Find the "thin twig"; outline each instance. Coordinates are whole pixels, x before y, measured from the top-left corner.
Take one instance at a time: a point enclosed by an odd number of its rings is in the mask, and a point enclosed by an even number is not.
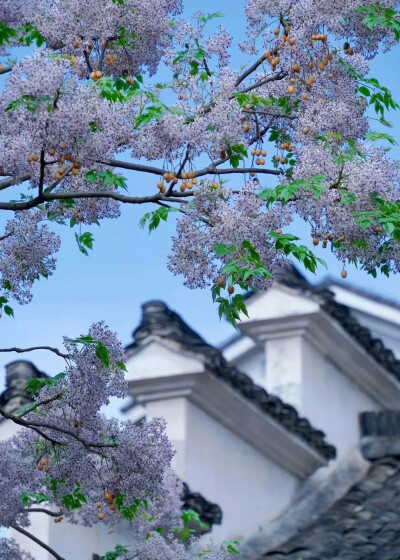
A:
[[[91,73],[93,72],[93,68],[92,68],[90,60],[87,52],[85,48],[84,51],[83,49],[85,59],[89,72]]]
[[[144,172],[157,175],[162,175],[168,171],[164,169],[146,165],[127,162],[119,160],[114,160],[114,159],[107,162],[102,161],[98,161],[98,163],[113,167],[131,170],[137,171]]]
[[[236,168],[238,169],[231,168],[226,169],[215,169],[212,173],[223,175],[221,174],[250,173],[263,174],[280,175],[284,172],[279,170],[274,169],[252,168]]]
[[[67,354],[62,353],[61,351],[54,347],[46,346],[35,346],[37,347],[21,348],[14,347],[8,348],[0,348],[0,352],[11,352],[22,353],[29,352],[37,350],[47,350],[52,352],[63,358],[67,358],[71,357]]]
[[[13,64],[12,66],[6,67],[1,69],[0,71],[0,75],[3,74],[10,72],[13,70]]]
[[[287,76],[288,74],[284,72],[280,72],[272,74],[271,74],[242,90],[241,93],[247,93],[267,83],[280,80]]]
[[[62,516],[62,512],[52,512],[52,511],[45,508],[30,508],[23,510],[28,513],[44,513],[50,516],[54,517],[58,517]]]
[[[52,430],[71,437],[80,443],[89,451],[96,453],[97,452],[90,448],[113,448],[117,445],[113,443],[98,443],[88,442],[70,430],[57,426],[51,425],[36,421],[27,421],[22,419],[21,416],[16,416],[15,414],[7,413],[4,409],[0,408],[0,415],[7,419],[11,420],[15,423],[22,426],[33,430],[49,441],[57,445],[66,445],[66,443],[55,440],[40,430],[40,428]]]
[[[235,87],[237,87],[251,74],[266,60],[264,55],[262,55],[257,61],[244,72],[239,76],[235,84]]]
[[[16,525],[10,525],[11,528],[25,536],[49,552],[57,560],[66,560],[61,556],[53,549],[45,543],[24,529]]]
[[[14,185],[21,183],[30,179],[31,179],[31,175],[29,174],[23,174],[25,175],[12,176],[7,178],[0,181],[0,190],[2,190]]]

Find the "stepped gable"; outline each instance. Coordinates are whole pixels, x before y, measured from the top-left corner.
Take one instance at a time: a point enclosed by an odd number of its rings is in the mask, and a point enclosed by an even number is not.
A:
[[[400,381],[400,360],[397,359],[392,351],[385,346],[382,340],[374,337],[369,329],[361,324],[352,314],[350,308],[336,301],[333,292],[328,289],[324,284],[313,286],[306,280],[294,266],[284,267],[275,275],[278,282],[290,288],[301,290],[306,295],[319,301],[322,310],[338,322],[377,362],[398,380]]]
[[[4,408],[7,412],[12,412],[21,408],[32,401],[30,392],[25,391],[26,384],[29,380],[37,378],[47,377],[44,373],[39,371],[33,363],[25,360],[17,360],[10,363],[6,366],[6,388],[3,393],[0,394],[0,407]]]
[[[143,315],[142,322],[133,334],[135,341],[126,348],[127,355],[146,342],[148,338],[155,336],[172,342],[184,351],[201,355],[209,371],[224,382],[228,383],[246,398],[254,402],[267,414],[271,416],[284,427],[300,438],[312,447],[322,456],[329,460],[335,458],[337,449],[326,441],[324,432],[313,427],[307,419],[301,417],[293,406],[285,403],[278,397],[270,394],[263,388],[255,384],[249,376],[227,363],[220,350],[208,344],[194,331],[186,324],[178,314],[171,310],[162,301],[152,301],[143,305]]]
[[[363,480],[354,486],[343,498],[338,501],[313,525],[290,540],[278,550],[269,552],[263,555],[260,560],[337,560],[398,560],[400,556],[400,457],[399,453],[400,435],[400,411],[383,411],[378,413],[370,412],[361,415],[361,431],[363,435],[361,447],[365,457],[370,459],[371,444],[374,439],[374,458],[371,462],[371,466]],[[363,448],[366,439],[368,445]]]

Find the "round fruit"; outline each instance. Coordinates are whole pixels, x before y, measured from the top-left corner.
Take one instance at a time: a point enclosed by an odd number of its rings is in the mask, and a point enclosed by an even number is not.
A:
[[[232,295],[233,294],[235,290],[233,286],[232,285],[228,287],[228,293]]]
[[[346,270],[342,270],[341,272],[341,276],[343,279],[347,278],[347,272]]]
[[[101,512],[98,514],[98,519],[100,520],[104,520],[105,516],[105,514]]]

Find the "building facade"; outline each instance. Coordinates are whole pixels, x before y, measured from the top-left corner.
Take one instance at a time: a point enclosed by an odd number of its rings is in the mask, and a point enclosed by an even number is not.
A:
[[[177,314],[161,302],[155,301],[144,304],[141,324],[135,329],[133,342],[127,348],[127,376],[132,400],[122,411],[123,417],[138,420],[162,415],[167,421],[167,432],[176,450],[173,467],[179,478],[187,484],[185,501],[209,522],[213,541],[240,539],[243,558],[297,558],[295,543],[315,526],[313,537],[302,544],[301,558],[355,558],[339,555],[333,544],[328,551],[321,551],[328,538],[319,540],[314,537],[333,525],[325,519],[342,519],[340,513],[329,514],[348,494],[355,485],[376,475],[376,460],[391,461],[397,449],[397,437],[400,433],[399,403],[400,399],[400,305],[333,282],[312,286],[293,268],[285,269],[269,292],[250,295],[246,301],[250,318],[244,317],[237,335],[219,348],[209,345]],[[100,527],[88,529],[56,524],[38,514],[32,531],[68,558],[72,541],[82,560],[92,560],[94,554],[100,555],[130,537],[116,533],[111,536]],[[26,397],[22,389],[27,378],[42,375],[30,362],[18,361],[8,365],[6,390],[0,398],[0,405],[15,410]],[[18,535],[17,540],[39,560],[49,560],[49,555]],[[0,425],[0,437],[5,439],[15,428],[4,420]],[[329,537],[335,544],[343,539],[343,533],[339,529]],[[382,483],[381,490],[385,495],[391,492]],[[363,527],[363,543],[369,537]]]

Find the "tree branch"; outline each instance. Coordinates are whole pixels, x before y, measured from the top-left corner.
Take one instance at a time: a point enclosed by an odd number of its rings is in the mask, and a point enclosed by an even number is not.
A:
[[[37,350],[47,350],[52,352],[63,358],[69,358],[69,355],[67,354],[62,353],[61,351],[54,347],[46,346],[35,346],[37,347],[21,348],[14,347],[8,348],[0,348],[0,352],[11,352],[22,353],[29,352]]]
[[[57,560],[66,560],[62,557],[54,550],[35,536],[30,533],[24,529],[16,525],[11,525],[10,527],[30,539],[37,544],[46,550]]]
[[[1,180],[0,183],[0,190],[2,190],[14,185],[21,183],[30,179],[32,175],[28,174],[24,174],[24,175],[13,176],[6,179]]]
[[[103,164],[108,166],[125,169],[143,172],[162,176],[165,172],[169,172],[164,169],[146,165],[127,162],[119,160],[112,160],[108,162],[100,161],[96,162],[102,164]]]
[[[89,72],[90,73],[94,72],[93,71],[93,68],[92,68],[89,56],[85,48],[83,51],[85,59]]]
[[[24,420],[19,416],[13,414],[7,413],[4,409],[0,408],[0,415],[7,419],[11,420],[15,423],[24,427],[34,430],[47,440],[56,445],[66,445],[66,443],[55,440],[40,430],[38,429],[40,428],[52,430],[71,437],[83,445],[89,452],[98,453],[93,448],[113,448],[117,445],[113,443],[98,443],[88,442],[70,430],[57,426],[51,425],[36,421],[28,421]],[[45,403],[38,403],[39,405]]]
[[[236,168],[238,169],[231,168],[226,169],[217,169],[213,171],[214,174],[218,174],[222,175],[223,174],[248,173],[265,174],[278,175],[282,175],[283,171],[278,170],[274,169],[252,168]]]
[[[45,508],[31,508],[24,510],[29,513],[44,513],[50,516],[54,517],[58,517],[62,516],[62,512],[52,512],[52,511]]]
[[[235,84],[235,87],[237,87],[251,74],[266,60],[264,55],[262,55],[257,61],[244,72],[239,76]]]
[[[87,192],[79,192],[45,193],[40,198],[39,196],[25,202],[7,202],[9,203],[0,202],[0,210],[9,210],[14,211],[27,210],[35,207],[45,202],[49,202],[58,200],[71,199],[110,198],[124,203],[133,204],[138,204],[153,203],[162,200],[168,201],[181,202],[180,198],[184,198],[189,196],[193,196],[193,192],[172,192],[174,198],[168,197],[159,193],[150,196],[136,197],[127,196],[113,191],[89,191]]]
[[[255,83],[249,86],[240,92],[241,93],[247,93],[265,84],[273,81],[277,81],[287,76],[287,73],[283,72],[277,72],[279,73],[274,73],[269,75]]]
[[[13,67],[13,65],[11,66],[2,68],[0,71],[0,75],[3,74],[7,73],[12,71]]]

